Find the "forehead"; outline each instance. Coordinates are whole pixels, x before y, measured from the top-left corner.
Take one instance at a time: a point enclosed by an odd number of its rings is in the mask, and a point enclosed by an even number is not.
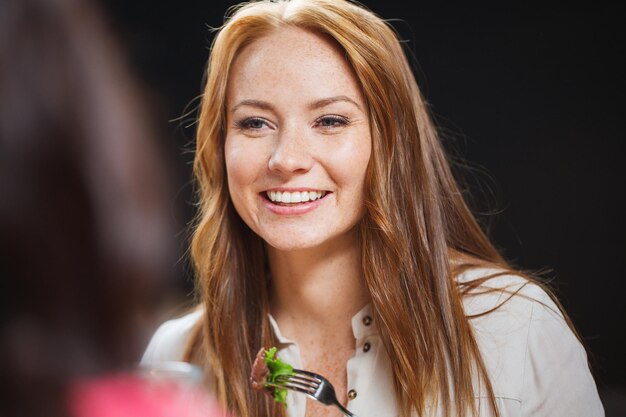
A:
[[[250,94],[264,96],[251,98],[267,98],[274,96],[289,96],[293,99],[304,98],[308,99],[341,95],[349,95],[356,101],[362,101],[358,82],[344,53],[334,41],[320,34],[298,28],[282,27],[269,34],[257,39],[243,49],[236,58],[231,69],[228,91],[229,101],[244,98],[250,98]]]

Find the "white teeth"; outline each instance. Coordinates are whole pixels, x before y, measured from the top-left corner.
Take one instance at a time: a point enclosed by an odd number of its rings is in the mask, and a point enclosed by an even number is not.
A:
[[[297,203],[317,200],[325,195],[327,191],[297,191],[293,192],[279,191],[269,191],[265,193],[269,199],[273,202],[292,203]]]

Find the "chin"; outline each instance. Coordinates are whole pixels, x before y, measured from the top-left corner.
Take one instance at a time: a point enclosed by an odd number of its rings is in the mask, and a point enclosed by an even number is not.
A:
[[[276,250],[284,252],[291,252],[315,249],[320,249],[333,250],[343,246],[355,244],[356,236],[354,232],[354,228],[338,233],[332,233],[328,230],[324,231],[318,229],[318,233],[304,233],[298,233],[294,231],[287,233],[273,233],[260,236],[268,246]]]
[[[286,252],[312,249],[320,246],[328,239],[309,237],[303,237],[295,238],[292,236],[282,236],[280,237],[273,237],[263,238],[267,245],[277,250]]]

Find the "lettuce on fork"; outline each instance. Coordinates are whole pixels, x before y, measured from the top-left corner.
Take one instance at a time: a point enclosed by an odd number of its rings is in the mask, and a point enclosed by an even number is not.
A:
[[[256,357],[252,367],[251,376],[252,387],[257,390],[265,390],[272,393],[275,401],[286,406],[286,401],[287,389],[277,388],[272,385],[276,383],[278,377],[284,375],[293,375],[293,367],[276,357],[277,347],[272,347],[268,349],[261,348]]]

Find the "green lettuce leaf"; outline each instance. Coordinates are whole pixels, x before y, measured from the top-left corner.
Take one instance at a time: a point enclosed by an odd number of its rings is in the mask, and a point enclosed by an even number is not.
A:
[[[289,364],[286,363],[279,358],[275,357],[277,350],[276,346],[271,348],[266,350],[264,359],[269,369],[270,373],[267,379],[267,383],[275,383],[278,376],[283,375],[293,375],[293,367]],[[286,407],[286,401],[287,389],[273,388],[274,400],[278,403],[283,403]]]

